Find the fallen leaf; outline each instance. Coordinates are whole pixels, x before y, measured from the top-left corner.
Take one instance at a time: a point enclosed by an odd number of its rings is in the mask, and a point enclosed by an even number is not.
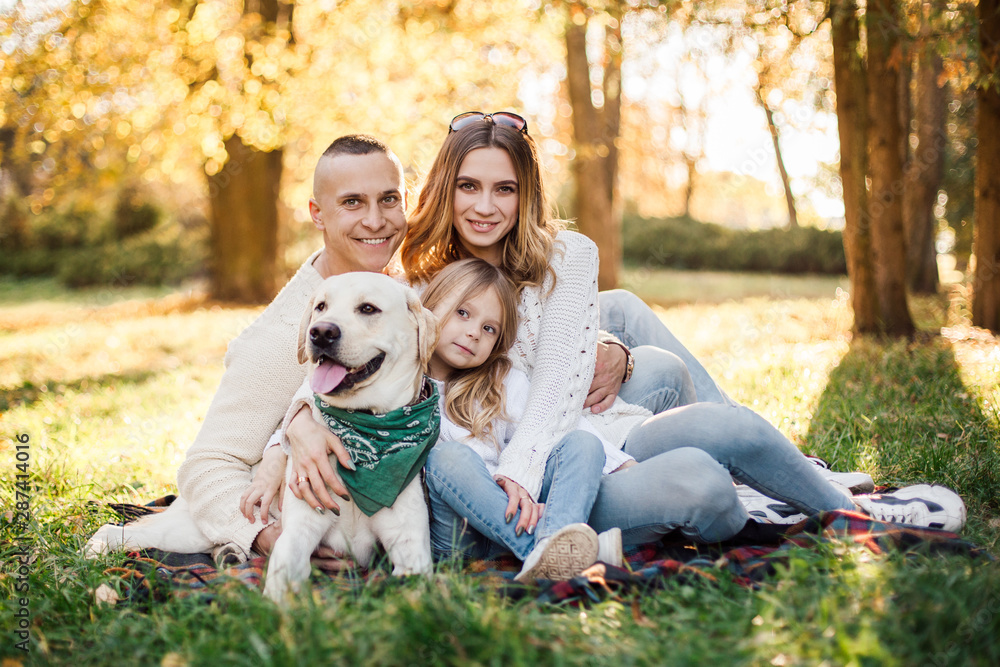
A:
[[[99,606],[106,605],[116,605],[120,598],[116,591],[113,588],[106,584],[102,584],[95,590],[95,598],[96,602]]]

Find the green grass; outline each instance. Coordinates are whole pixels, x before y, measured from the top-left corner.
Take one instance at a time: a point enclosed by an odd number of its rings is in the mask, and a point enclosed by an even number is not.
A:
[[[0,284],[0,502],[5,513],[14,511],[14,433],[31,436],[32,522],[24,539],[11,527],[11,513],[0,517],[0,586],[4,635],[0,658],[26,664],[202,665],[289,664],[453,665],[584,664],[659,665],[1000,665],[1000,568],[997,564],[928,554],[876,556],[859,547],[838,543],[796,552],[760,590],[750,591],[723,579],[719,584],[671,582],[662,590],[579,609],[550,607],[501,599],[477,580],[444,566],[431,581],[382,581],[350,593],[322,589],[284,617],[257,593],[236,586],[221,591],[212,603],[169,599],[142,609],[99,606],[93,592],[103,583],[122,584],[104,571],[122,560],[120,555],[89,562],[80,555],[85,538],[106,518],[89,501],[145,502],[173,490],[175,472],[195,434],[221,374],[225,345],[260,309],[221,307],[192,294],[170,295],[117,289],[111,302],[62,293],[38,280],[29,299],[13,284]],[[970,519],[963,535],[997,553],[1000,536],[1000,350],[996,339],[967,326],[961,300],[921,299],[911,305],[924,334],[912,343],[850,339],[850,310],[835,278],[815,284],[803,299],[797,287],[778,287],[780,298],[743,298],[747,276],[707,276],[685,289],[686,272],[645,273],[636,288],[648,300],[681,304],[658,312],[735,399],[754,407],[806,451],[823,455],[840,468],[864,469],[882,483],[949,483],[966,498]],[[27,655],[14,648],[17,572],[13,550],[30,545],[31,646]]]

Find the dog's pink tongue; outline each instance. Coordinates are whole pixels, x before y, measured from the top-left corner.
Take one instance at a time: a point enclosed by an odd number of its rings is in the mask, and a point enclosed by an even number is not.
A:
[[[314,371],[311,381],[311,388],[317,394],[325,395],[331,392],[341,383],[347,372],[346,368],[329,360],[324,360]]]

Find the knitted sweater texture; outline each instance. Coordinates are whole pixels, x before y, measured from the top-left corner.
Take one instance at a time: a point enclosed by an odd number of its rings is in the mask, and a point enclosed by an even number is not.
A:
[[[509,443],[524,412],[530,389],[530,382],[527,376],[519,370],[511,369],[504,381],[505,412],[507,419],[496,419],[492,424],[493,431],[491,435],[499,444],[494,443],[493,439],[474,438],[469,430],[455,423],[446,412],[445,405],[444,382],[433,380],[439,387],[441,420],[439,441],[451,441],[462,442],[474,450],[483,460],[489,473],[493,476],[498,471],[500,453]],[[601,433],[588,422],[581,414],[575,428],[591,433],[600,439],[605,451],[606,459],[603,473],[609,474],[626,462],[634,459],[603,437]]]
[[[549,264],[555,275],[555,286],[549,273],[540,287],[526,287],[522,292],[518,310],[519,324],[516,340],[510,352],[514,368],[530,377],[530,391],[526,408],[509,443],[500,455],[496,474],[506,476],[519,484],[537,501],[548,455],[565,434],[577,427],[595,370],[599,323],[597,276],[599,263],[597,247],[589,238],[571,231],[559,232]],[[617,401],[606,414],[587,416],[603,437],[621,448],[629,432],[651,414],[642,408]]]
[[[206,537],[218,544],[233,542],[249,553],[253,541],[264,526],[258,520],[251,523],[239,512],[239,500],[251,481],[251,467],[260,462],[264,445],[280,423],[293,396],[305,379],[306,368],[297,363],[297,337],[302,314],[323,279],[312,265],[319,252],[310,257],[258,318],[229,344],[224,363],[226,369],[198,434],[178,472],[178,486],[181,494],[189,503],[195,522]]]

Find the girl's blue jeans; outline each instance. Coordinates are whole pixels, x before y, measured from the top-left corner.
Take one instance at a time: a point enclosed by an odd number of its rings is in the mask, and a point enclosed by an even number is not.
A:
[[[568,433],[553,449],[547,460],[539,501],[545,506],[533,534],[516,535],[517,514],[508,523],[504,516],[508,503],[508,496],[492,477],[482,459],[474,450],[460,442],[438,442],[431,451],[424,466],[431,511],[431,545],[436,558],[458,555],[474,558],[490,558],[509,551],[523,561],[538,540],[550,536],[565,525],[587,521],[600,485],[605,456],[602,444],[593,434],[581,430]]]

